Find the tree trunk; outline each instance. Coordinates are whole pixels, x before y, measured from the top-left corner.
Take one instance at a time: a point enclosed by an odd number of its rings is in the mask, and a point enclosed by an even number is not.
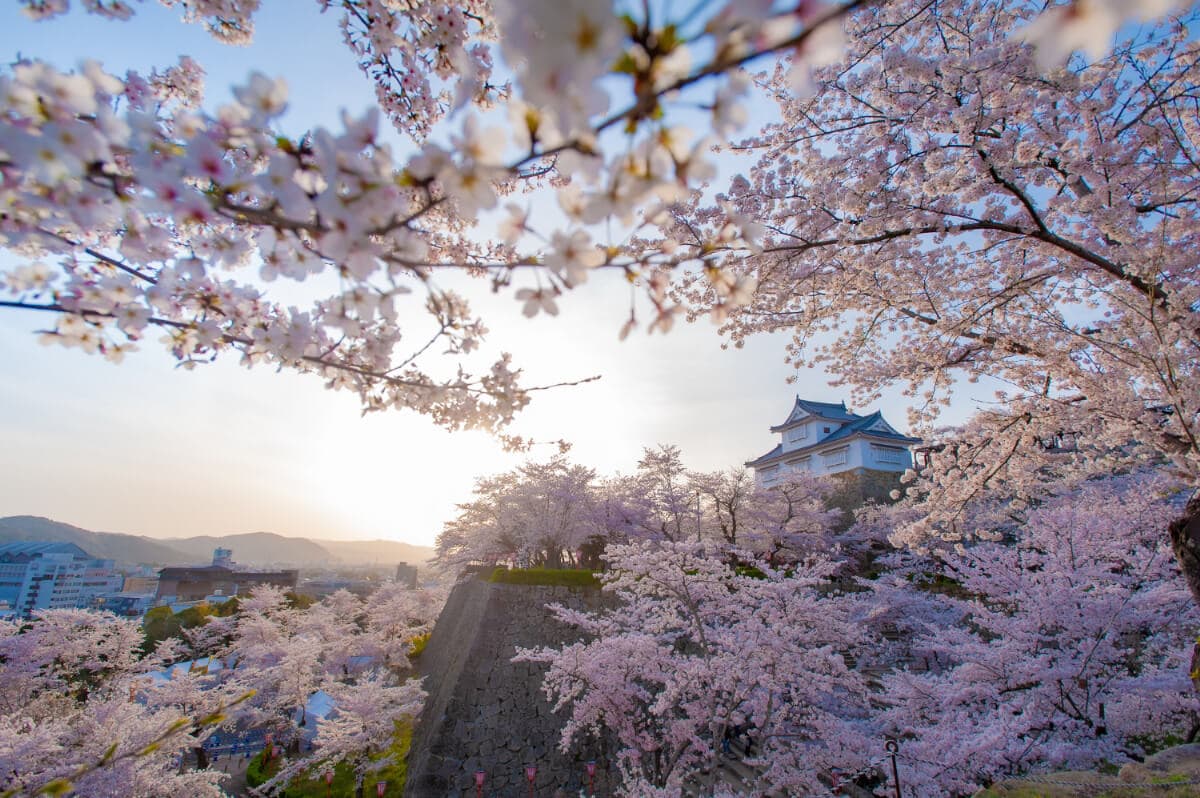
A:
[[[194,746],[192,750],[195,754],[197,759],[197,770],[206,770],[209,766],[209,759],[206,750],[201,746]]]
[[[1200,606],[1200,491],[1190,498],[1183,514],[1170,523],[1169,531],[1174,552],[1178,563],[1195,602]],[[1190,677],[1195,688],[1200,692],[1200,639],[1194,644],[1190,667]]]

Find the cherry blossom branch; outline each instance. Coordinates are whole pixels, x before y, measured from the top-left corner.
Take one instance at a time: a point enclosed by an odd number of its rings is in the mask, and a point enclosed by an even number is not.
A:
[[[492,395],[488,389],[461,383],[438,384],[430,381],[419,381],[396,377],[388,372],[381,372],[342,361],[331,361],[322,356],[303,355],[299,359],[317,366],[347,372],[396,386],[427,389],[451,390],[480,395]],[[116,314],[85,309],[73,309],[54,303],[35,303],[22,301],[0,300],[0,307],[61,313],[75,315],[88,319],[116,319]],[[583,385],[602,379],[600,374],[579,379],[523,388],[521,392],[536,392]],[[155,317],[148,317],[147,322],[161,327],[179,330],[189,330],[194,328],[194,324]],[[242,336],[223,334],[220,339],[228,344],[253,348],[257,342]],[[428,342],[421,351],[429,348]]]
[[[17,788],[0,793],[0,798],[16,798],[22,795],[33,797],[43,795],[58,796],[70,793],[74,788],[75,783],[87,775],[112,766],[123,761],[147,756],[161,749],[162,745],[186,731],[218,726],[228,718],[225,712],[255,696],[255,691],[251,690],[230,702],[220,704],[214,712],[194,720],[184,717],[178,719],[147,743],[137,748],[118,754],[121,741],[115,741],[106,750],[99,760],[81,765],[69,777],[57,778],[31,790],[27,791]]]

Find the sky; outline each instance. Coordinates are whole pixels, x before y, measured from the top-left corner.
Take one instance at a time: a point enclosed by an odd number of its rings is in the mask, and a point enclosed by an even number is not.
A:
[[[262,531],[327,539],[382,538],[431,545],[457,503],[468,500],[475,477],[515,467],[524,457],[503,452],[498,442],[483,433],[446,432],[417,414],[395,411],[362,416],[355,395],[325,391],[319,378],[259,368],[247,370],[230,357],[194,370],[182,370],[151,337],[119,366],[78,351],[39,344],[35,331],[49,322],[29,312],[0,310],[0,515],[40,515],[93,530],[170,537]],[[569,457],[606,475],[633,470],[645,446],[676,444],[690,469],[713,470],[739,465],[775,445],[768,427],[785,419],[796,394],[823,402],[846,399],[820,371],[801,371],[789,386],[783,335],[761,336],[740,349],[726,348],[707,319],[652,338],[639,331],[620,343],[616,335],[627,314],[627,285],[616,273],[595,275],[587,285],[560,300],[561,316],[525,319],[511,296],[493,297],[481,281],[469,295],[492,331],[490,342],[524,368],[528,385],[600,375],[598,382],[539,393],[510,431],[540,440],[564,439],[574,444]],[[77,13],[50,23],[30,23],[11,2],[0,7],[0,55],[42,58],[65,68],[94,57],[113,73],[173,65],[181,53],[195,57],[208,72],[208,106],[219,102],[254,69],[287,78],[291,92],[285,126],[301,130],[319,124],[336,127],[340,108],[359,113],[373,103],[373,90],[341,43],[333,15],[321,16],[315,2],[268,0],[258,20],[255,43],[242,49],[217,45],[198,26],[180,24],[177,11],[140,3],[133,22],[110,22]],[[856,411],[881,409],[894,426],[904,429],[905,399],[891,390],[879,404]],[[965,395],[946,420],[962,420],[973,406]],[[2,252],[0,270],[17,262]],[[530,455],[545,458],[552,453],[547,446]]]

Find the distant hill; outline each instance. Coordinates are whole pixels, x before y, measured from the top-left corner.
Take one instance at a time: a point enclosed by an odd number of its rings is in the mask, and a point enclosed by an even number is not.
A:
[[[356,541],[314,540],[262,532],[219,536],[203,536],[162,540],[142,536],[85,530],[71,525],[36,516],[13,516],[0,519],[0,542],[42,540],[74,543],[95,557],[132,564],[177,565],[210,563],[214,547],[232,548],[235,563],[252,566],[282,565],[313,566],[374,564],[386,566],[401,562],[417,564],[427,561],[435,554],[432,548],[385,540]]]
[[[42,517],[30,516],[0,517],[0,542],[41,540],[74,543],[93,556],[102,559],[112,559],[127,563],[140,563],[164,565],[188,563],[191,558],[173,545],[142,536],[90,531]]]
[[[273,564],[316,565],[329,564],[336,558],[330,551],[308,539],[287,537],[272,533],[257,532],[222,536],[201,536],[177,539],[166,539],[165,543],[184,552],[188,557],[189,562],[210,562],[214,548],[221,547],[232,549],[234,562],[244,565],[268,565]]]
[[[413,565],[419,565],[431,559],[436,551],[431,547],[381,539],[362,541],[345,541],[320,539],[313,541],[329,551],[341,561],[350,564],[393,564],[403,562]]]

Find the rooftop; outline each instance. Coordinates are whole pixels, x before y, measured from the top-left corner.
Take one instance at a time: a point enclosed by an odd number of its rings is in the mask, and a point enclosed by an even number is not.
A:
[[[819,442],[820,445],[847,438],[857,433],[863,433],[876,437],[885,438],[911,444],[920,443],[922,439],[906,436],[889,430],[869,429],[875,424],[883,420],[880,410],[843,426]]]
[[[28,559],[48,554],[70,554],[76,558],[91,559],[90,555],[76,544],[63,542],[33,541],[16,541],[0,544],[0,559]]]
[[[809,415],[831,420],[843,422],[861,418],[846,408],[844,402],[830,403],[805,400],[797,396],[793,407],[785,421],[778,425],[771,427],[771,432],[778,432],[795,422],[798,409]]]

